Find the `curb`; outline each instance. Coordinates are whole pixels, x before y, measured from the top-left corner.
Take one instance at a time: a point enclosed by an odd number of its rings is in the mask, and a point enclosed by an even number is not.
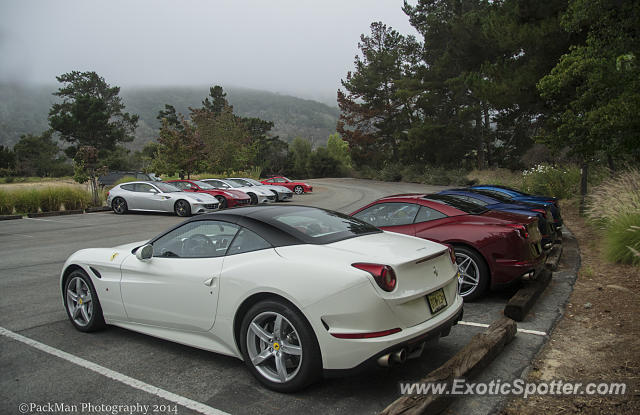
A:
[[[491,324],[484,333],[476,334],[466,346],[440,367],[434,370],[421,380],[420,383],[446,383],[449,391],[455,379],[460,378],[468,378],[486,366],[497,357],[507,344],[513,340],[517,331],[517,323],[509,318],[502,317]],[[419,414],[439,414],[456,398],[445,394],[417,394],[402,396],[394,401],[382,411],[380,415]]]
[[[33,218],[45,217],[54,216],[66,215],[77,214],[82,214],[84,210],[80,209],[79,210],[75,210],[55,211],[48,212],[32,213],[28,213],[26,217]]]
[[[21,215],[0,215],[0,221],[5,220],[10,220],[21,219],[24,217]]]
[[[113,210],[109,207],[107,206],[103,206],[101,207],[87,208],[83,211],[86,213],[102,212],[106,211],[110,211]]]
[[[523,288],[519,289],[510,299],[504,309],[504,315],[516,321],[523,321],[524,318],[531,309],[541,294],[550,283],[552,276],[552,272],[548,269],[544,269],[536,279],[526,284]]]

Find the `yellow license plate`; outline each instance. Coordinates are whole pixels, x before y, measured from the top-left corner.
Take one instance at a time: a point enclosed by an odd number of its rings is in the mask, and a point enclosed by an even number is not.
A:
[[[443,290],[442,288],[427,295],[427,301],[431,310],[432,314],[434,314],[442,309],[447,306],[447,301]]]

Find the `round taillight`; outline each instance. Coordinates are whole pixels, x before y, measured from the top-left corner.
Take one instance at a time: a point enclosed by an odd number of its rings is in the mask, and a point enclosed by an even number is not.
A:
[[[393,268],[387,265],[367,263],[354,263],[352,266],[367,272],[373,276],[377,284],[381,289],[385,291],[390,292],[394,290],[397,284],[397,279]]]

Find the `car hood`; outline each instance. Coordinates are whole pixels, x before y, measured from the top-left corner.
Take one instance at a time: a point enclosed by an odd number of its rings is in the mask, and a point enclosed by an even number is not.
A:
[[[260,186],[266,190],[274,190],[278,192],[285,193],[291,193],[293,192],[289,189],[283,186],[277,185],[272,185],[268,184],[270,185],[266,185]]]
[[[239,190],[245,192],[251,192],[265,196],[273,196],[273,193],[268,190],[254,186],[246,186],[242,187],[237,187],[233,189],[235,190]]]
[[[149,240],[144,240],[142,241],[134,242],[116,246],[115,245],[112,249],[116,251],[120,251],[124,252],[125,251],[130,252],[135,248],[139,247],[146,244]]]

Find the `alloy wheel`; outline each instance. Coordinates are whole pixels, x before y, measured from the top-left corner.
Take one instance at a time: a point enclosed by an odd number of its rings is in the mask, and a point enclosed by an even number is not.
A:
[[[93,300],[90,289],[86,282],[81,277],[74,277],[67,286],[66,297],[67,295],[67,306],[70,316],[77,325],[84,327],[90,323],[93,312]]]
[[[480,271],[478,265],[474,259],[464,253],[456,252],[456,261],[459,270],[458,287],[459,294],[464,297],[475,291],[480,283]]]

